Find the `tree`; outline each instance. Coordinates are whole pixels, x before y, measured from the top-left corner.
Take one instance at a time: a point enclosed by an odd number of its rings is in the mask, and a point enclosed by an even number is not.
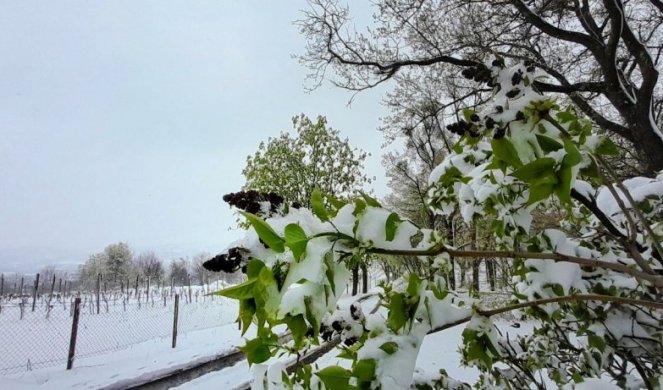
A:
[[[119,242],[120,243],[108,245],[103,252],[103,256],[106,263],[106,271],[107,280],[114,282],[120,282],[126,279],[126,277],[132,273],[133,263],[133,254],[127,243]]]
[[[427,83],[442,83],[458,92],[455,97],[462,100],[468,98],[487,101],[486,91],[467,84],[463,77],[482,82],[490,82],[490,72],[486,64],[496,56],[496,61],[507,59],[522,61],[545,71],[547,78],[533,81],[537,90],[562,95],[603,130],[633,145],[645,172],[653,174],[663,168],[663,139],[660,128],[663,123],[663,99],[659,72],[663,41],[661,30],[663,5],[660,0],[641,1],[585,0],[568,1],[522,0],[442,0],[430,1],[382,0],[377,2],[376,26],[365,34],[353,33],[347,24],[350,18],[349,10],[330,0],[310,0],[311,7],[299,26],[308,39],[307,51],[301,58],[312,70],[312,74],[317,86],[325,75],[333,77],[334,84],[359,92],[393,78],[404,90],[413,91]],[[463,69],[461,78],[458,69]]]
[[[190,272],[194,277],[197,282],[200,286],[203,286],[210,283],[210,277],[212,273],[203,266],[204,262],[210,258],[210,253],[201,253],[194,256],[191,261],[190,264],[191,271]]]
[[[179,258],[179,259],[171,261],[169,269],[169,276],[173,281],[177,285],[186,285],[190,282],[188,269],[188,265],[189,261],[185,258]]]
[[[107,260],[104,252],[90,255],[85,263],[79,266],[78,273],[78,281],[84,289],[93,289],[97,282],[98,275],[103,275],[107,273]]]
[[[265,192],[275,192],[284,197],[287,202],[308,206],[312,192],[316,187],[329,194],[339,198],[347,197],[358,192],[363,185],[371,182],[361,171],[362,164],[367,156],[365,152],[351,148],[347,139],[341,139],[338,131],[327,126],[326,118],[321,116],[314,122],[302,114],[293,118],[293,126],[296,132],[294,137],[287,133],[283,133],[277,138],[270,138],[267,143],[261,143],[256,154],[248,157],[246,166],[242,172],[247,180],[244,189]]]
[[[143,278],[150,278],[152,281],[157,282],[163,279],[165,272],[162,261],[155,253],[151,251],[147,251],[140,254],[136,259],[136,266],[138,271]]]
[[[118,284],[134,273],[133,254],[127,243],[119,243],[107,245],[102,252],[90,256],[84,265],[79,266],[79,274],[78,278],[85,288],[93,288],[96,284],[99,273],[106,281]]]
[[[440,371],[440,376],[412,383],[415,357],[426,335],[463,324],[463,363],[477,367],[481,373],[478,388],[546,388],[544,376],[560,387],[592,379],[605,385],[607,379],[623,387],[659,389],[663,375],[663,303],[659,302],[663,287],[663,250],[661,243],[663,220],[663,171],[654,178],[636,177],[620,181],[603,158],[617,152],[617,147],[589,120],[569,109],[564,109],[535,89],[542,74],[528,65],[497,63],[488,68],[495,95],[484,106],[463,110],[460,120],[448,127],[461,138],[430,174],[426,202],[434,212],[444,216],[457,211],[466,223],[485,218],[493,219],[492,229],[496,250],[459,249],[448,244],[442,231],[420,227],[367,196],[325,205],[318,193],[312,197],[311,209],[263,218],[245,213],[253,229],[240,246],[217,258],[247,272],[247,282],[222,290],[219,294],[239,300],[243,333],[254,322],[257,334],[243,348],[250,363],[261,363],[284,352],[298,355],[321,338],[342,350],[340,357],[349,359],[350,370],[340,366],[316,367],[299,362],[294,372],[256,377],[256,381],[315,388],[319,383],[330,389],[394,387],[471,388]],[[513,301],[496,308],[485,308],[480,301],[449,289],[438,273],[427,280],[406,274],[400,286],[386,285],[378,297],[384,313],[364,313],[358,302],[345,309],[336,306],[349,280],[351,268],[367,254],[416,256],[443,269],[451,256],[470,262],[491,257],[507,259],[514,267]],[[534,333],[516,338],[503,337],[492,321],[494,315],[522,309],[533,320]],[[558,209],[564,216],[557,228],[538,231],[530,229],[536,210]],[[282,346],[273,329],[282,324],[292,333],[293,345]]]

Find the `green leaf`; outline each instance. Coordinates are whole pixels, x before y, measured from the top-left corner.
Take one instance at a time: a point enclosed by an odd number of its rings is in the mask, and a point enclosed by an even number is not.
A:
[[[562,123],[571,122],[569,121],[577,120],[577,117],[571,112],[567,111],[557,112],[557,120]]]
[[[530,205],[541,200],[545,199],[550,196],[553,192],[555,188],[555,184],[545,183],[538,183],[530,186],[529,191],[529,196],[527,204]]]
[[[353,366],[352,376],[356,377],[359,382],[369,382],[375,379],[375,373],[376,361],[373,359],[364,359],[359,361]]]
[[[317,188],[312,192],[311,199],[311,207],[314,214],[322,221],[328,221],[329,217],[328,212],[324,204],[322,194]]]
[[[264,344],[260,337],[246,342],[245,346],[238,348],[247,355],[247,360],[250,365],[256,363],[261,363],[267,360],[271,357],[271,353],[268,345]]]
[[[568,139],[564,139],[564,148],[567,153],[562,161],[562,166],[570,167],[574,166],[578,164],[582,161],[582,156],[577,148],[573,142],[573,141],[567,138]]]
[[[307,332],[307,327],[306,322],[304,318],[301,314],[297,314],[299,315],[293,316],[287,315],[284,320],[292,334],[293,338],[295,342],[295,348],[297,349],[301,348],[304,339]]]
[[[537,141],[542,150],[547,153],[561,149],[564,146],[556,140],[550,137],[540,134],[536,134]]]
[[[344,368],[337,366],[329,366],[315,373],[320,379],[324,384],[327,389],[334,390],[342,390],[349,389],[349,380],[352,375],[350,371]]]
[[[339,200],[333,196],[331,195],[326,195],[325,198],[326,198],[328,203],[333,207],[337,209],[340,209],[346,205],[348,203]]]
[[[605,340],[601,337],[595,334],[589,334],[588,337],[588,345],[597,349],[602,352],[603,352],[606,346],[606,344]]]
[[[360,215],[364,212],[366,208],[366,204],[363,200],[359,199],[354,199],[355,208],[352,214],[356,217]]]
[[[580,169],[580,174],[584,176],[594,178],[598,178],[599,176],[599,172],[598,167],[594,159],[590,159],[590,161],[589,165],[585,167]]]
[[[416,297],[419,296],[419,288],[421,285],[422,279],[419,278],[416,274],[412,273],[409,277],[408,285],[407,290],[408,295],[412,297]]]
[[[291,223],[286,226],[284,230],[285,240],[285,246],[290,248],[296,261],[300,260],[303,253],[305,252],[308,241],[308,239],[303,229],[297,224]]]
[[[516,177],[523,181],[530,183],[535,182],[539,182],[542,177],[549,176],[554,176],[555,174],[554,168],[555,162],[554,158],[544,157],[545,158],[540,158],[529,163],[516,170],[512,174],[512,176]]]
[[[261,260],[257,259],[253,259],[247,263],[247,276],[249,279],[256,278],[259,276],[260,272],[265,265]]]
[[[619,149],[613,141],[606,137],[601,140],[594,153],[601,155],[619,155]]]
[[[564,163],[562,167],[558,172],[559,183],[554,189],[555,193],[560,200],[564,204],[570,204],[571,202],[570,194],[571,188],[571,181],[573,177],[572,166],[564,166]]]
[[[389,355],[391,355],[397,351],[399,347],[397,343],[392,341],[388,342],[386,342],[379,347],[382,350]]]
[[[400,217],[397,213],[392,212],[386,220],[385,227],[386,237],[386,241],[392,241],[395,237],[396,231],[398,227],[402,221]]]
[[[494,139],[491,142],[491,143],[494,156],[500,160],[505,161],[517,169],[523,165],[519,157],[516,149],[513,145],[508,139],[504,138]]]
[[[240,302],[240,309],[239,318],[241,322],[242,328],[241,335],[243,336],[251,325],[254,316],[256,312],[256,304],[254,299],[241,299]]]
[[[306,313],[306,319],[312,327],[313,333],[313,338],[316,342],[318,337],[320,326],[318,320],[315,315],[313,308],[312,298],[309,295],[304,298]]]
[[[266,222],[257,216],[253,214],[245,212],[241,212],[248,220],[260,238],[269,248],[278,253],[281,253],[285,251],[284,240],[279,236],[276,233]]]
[[[404,295],[401,293],[394,293],[391,297],[388,314],[387,321],[387,325],[392,331],[396,332],[404,326],[407,320],[406,308],[405,306]]]
[[[361,195],[366,202],[366,203],[368,206],[381,208],[382,206],[376,199],[363,192],[360,192]]]
[[[252,278],[240,284],[226,288],[215,292],[211,295],[219,295],[234,299],[246,299],[254,297],[254,286],[257,281],[257,278]]]

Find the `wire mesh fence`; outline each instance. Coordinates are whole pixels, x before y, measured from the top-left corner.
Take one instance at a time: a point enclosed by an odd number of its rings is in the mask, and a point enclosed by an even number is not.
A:
[[[37,297],[19,296],[0,298],[0,377],[53,366],[66,366],[71,336],[75,297],[80,297],[80,304],[75,359],[83,358],[108,353],[150,340],[163,339],[158,342],[170,343],[173,327],[175,294],[179,295],[178,333],[182,334],[232,323],[236,317],[236,305],[224,297],[206,295],[210,289],[207,285],[177,288],[160,288],[122,292],[115,291],[67,296],[45,294]]]

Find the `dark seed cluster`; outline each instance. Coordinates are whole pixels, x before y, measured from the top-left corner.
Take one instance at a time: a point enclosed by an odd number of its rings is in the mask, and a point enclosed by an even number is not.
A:
[[[262,203],[267,202],[271,203],[269,211],[270,215],[276,214],[284,202],[283,197],[273,192],[265,193],[252,190],[247,191],[242,191],[234,193],[230,193],[223,196],[223,200],[230,205],[250,213],[258,215],[262,214]],[[269,215],[261,215],[265,217]]]
[[[506,128],[502,127],[495,129],[493,136],[494,139],[499,139],[504,138],[504,137],[506,133]]]
[[[509,98],[514,98],[522,91],[518,88],[514,88],[512,89],[506,93],[506,96]]]
[[[244,265],[251,258],[245,255],[247,251],[244,248],[236,247],[229,249],[227,253],[219,254],[202,264],[204,268],[210,271],[232,273],[242,268],[244,273]]]
[[[489,84],[489,85],[493,83],[493,78],[491,70],[487,67],[483,65],[478,66],[471,66],[463,69],[461,73],[463,77],[473,80],[477,82],[485,83]]]
[[[350,307],[350,318],[345,318],[342,316],[337,316],[329,321],[323,321],[320,328],[320,332],[321,338],[325,341],[329,341],[336,335],[340,335],[341,339],[346,346],[354,345],[358,340],[360,336],[357,331],[360,326],[361,332],[365,331],[363,325],[365,318],[362,310],[359,304],[353,303]]]
[[[513,74],[511,78],[511,82],[513,86],[518,85],[523,79],[523,73],[521,69],[519,69]]]
[[[476,127],[469,123],[461,119],[460,121],[446,126],[447,130],[451,131],[451,132],[460,136],[464,136],[465,134],[469,134],[470,136],[475,138],[481,135],[476,131]],[[477,123],[480,119],[475,113],[472,117],[477,116],[476,121],[472,118],[470,118]]]

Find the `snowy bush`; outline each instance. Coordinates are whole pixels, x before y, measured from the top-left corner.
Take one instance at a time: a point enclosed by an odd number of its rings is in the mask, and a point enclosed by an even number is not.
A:
[[[662,248],[663,224],[663,171],[655,178],[636,177],[618,183],[601,156],[617,153],[616,147],[589,121],[533,90],[533,81],[541,77],[532,66],[518,65],[507,68],[498,60],[489,67],[495,90],[492,102],[479,110],[464,110],[462,120],[448,128],[462,137],[451,153],[430,175],[429,208],[447,216],[458,209],[465,221],[491,216],[498,251],[457,250],[445,243],[443,232],[419,228],[366,195],[345,203],[314,191],[310,209],[260,207],[260,216],[244,212],[252,228],[244,239],[208,264],[211,268],[245,271],[248,281],[217,293],[240,301],[240,318],[244,332],[254,323],[258,334],[242,347],[250,364],[266,362],[272,356],[294,355],[322,341],[335,343],[350,367],[302,365],[289,374],[281,366],[259,371],[254,385],[261,388],[316,388],[339,389],[467,388],[471,387],[448,376],[442,366],[439,377],[413,380],[416,357],[425,335],[463,324],[463,363],[480,368],[479,388],[531,388],[554,382],[558,387],[611,382],[625,388],[663,388]],[[480,301],[449,290],[441,276],[424,280],[412,275],[392,285],[384,285],[379,295],[381,310],[365,314],[357,304],[340,310],[336,306],[348,282],[351,269],[369,254],[416,256],[443,269],[450,256],[467,259],[496,258],[512,260],[515,269],[513,299],[504,307],[485,309]],[[492,316],[518,310],[536,322],[532,334],[513,339],[501,335],[492,323]],[[530,228],[536,208],[563,210],[565,217],[560,227],[534,234]],[[292,343],[280,344],[274,327],[284,324],[294,337]]]

